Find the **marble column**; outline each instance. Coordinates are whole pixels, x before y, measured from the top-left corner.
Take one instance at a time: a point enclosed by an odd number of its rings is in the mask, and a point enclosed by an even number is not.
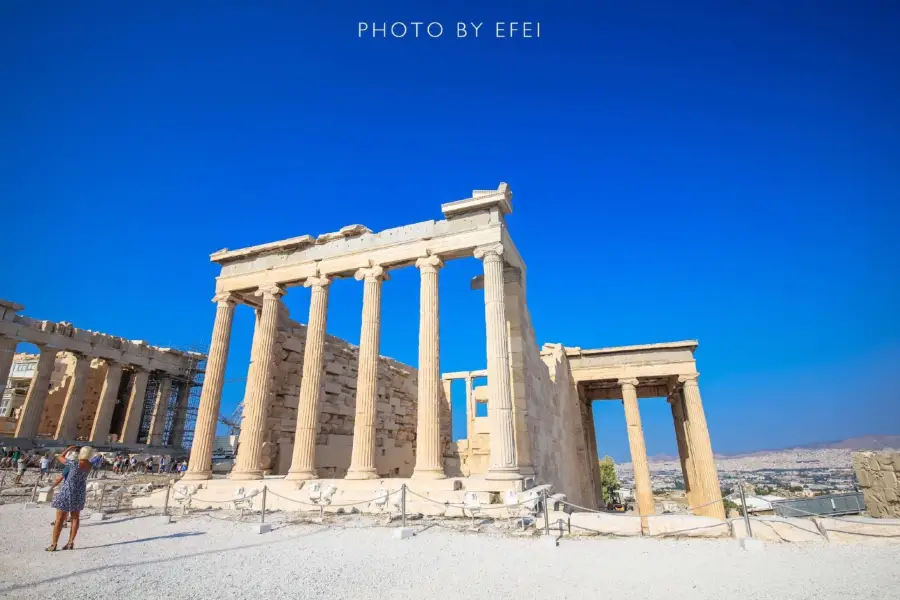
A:
[[[684,403],[683,396],[680,390],[673,390],[668,399],[671,408],[676,436],[676,439],[682,471],[684,484],[685,494],[689,507],[695,504],[694,482],[696,477],[693,473],[693,462],[687,442],[686,421],[684,417]]]
[[[416,266],[420,272],[420,309],[417,420],[416,461],[412,479],[442,479],[446,477],[443,467],[440,428],[441,398],[440,376],[439,291],[439,283],[438,270],[444,265],[439,257],[433,255],[417,259]]]
[[[52,374],[54,370],[57,350],[40,346],[38,362],[27,393],[25,402],[19,414],[15,435],[18,438],[34,438],[37,434],[44,407],[51,383]]]
[[[511,390],[509,358],[504,291],[504,267],[502,258],[503,246],[498,244],[476,248],[473,256],[483,262],[486,323],[488,382],[488,405],[490,421],[490,465],[486,478],[490,480],[505,480],[520,479],[515,443],[515,428]]]
[[[679,376],[679,382],[683,384],[684,413],[687,423],[687,440],[690,454],[693,459],[693,471],[695,478],[694,506],[707,505],[696,509],[695,513],[725,520],[724,506],[721,500],[721,490],[704,411],[697,382],[698,374]]]
[[[134,375],[132,379],[126,414],[121,437],[122,444],[136,444],[138,438],[141,421],[146,398],[146,393],[149,376],[149,372],[145,369],[136,367],[134,370]]]
[[[466,438],[471,441],[475,433],[475,422],[477,410],[473,390],[473,378],[468,374],[465,378],[465,387],[467,414],[467,425]]]
[[[630,451],[633,465],[636,499],[643,530],[647,532],[647,522],[646,517],[655,513],[649,468],[636,391],[638,379],[620,379],[619,383],[622,392]]]
[[[522,476],[533,476],[535,472],[531,454],[532,446],[530,437],[528,409],[527,377],[525,365],[525,334],[529,327],[523,278],[520,269],[508,267],[504,269],[504,295],[510,370],[510,381],[514,421],[515,446],[517,454],[516,461]]]
[[[148,434],[147,445],[158,446],[163,445],[163,437],[168,409],[168,404],[171,396],[172,386],[172,380],[170,376],[163,374],[159,380],[153,407]]]
[[[370,268],[359,269],[355,275],[356,280],[364,280],[364,289],[362,323],[360,341],[354,433],[350,466],[346,475],[346,479],[377,479],[377,471],[375,465],[375,434],[378,360],[379,356],[380,328],[381,282],[388,277],[382,266],[374,266]]]
[[[262,297],[262,309],[254,336],[251,362],[244,398],[244,408],[239,441],[238,453],[235,465],[229,477],[235,480],[253,480],[264,478],[260,463],[262,446],[266,436],[267,405],[271,389],[274,349],[277,339],[277,329],[282,296],[286,293],[280,286],[270,286],[258,290],[257,295]]]
[[[217,303],[216,314],[206,366],[188,468],[182,480],[203,480],[211,478],[211,462],[223,386],[235,305],[235,299],[232,294],[217,294],[212,300]]]
[[[122,376],[122,365],[118,363],[107,361],[107,370],[101,391],[90,434],[90,441],[95,444],[103,444],[107,443],[111,425],[111,421]]]
[[[55,434],[56,440],[76,440],[78,421],[83,404],[85,389],[89,375],[92,358],[81,354],[74,354],[75,362],[72,374],[61,411]]]
[[[185,379],[179,382],[178,394],[173,416],[170,436],[168,442],[170,446],[177,448],[183,447],[183,440],[184,432],[187,416],[188,405],[190,398],[192,386],[190,380]]]
[[[0,398],[5,391],[14,359],[17,344],[17,340],[12,338],[0,337]]]
[[[310,308],[304,352],[292,462],[286,480],[304,480],[316,478],[316,444],[318,429],[319,402],[322,391],[322,381],[328,305],[330,279],[325,276],[307,278],[303,286],[311,288]]]

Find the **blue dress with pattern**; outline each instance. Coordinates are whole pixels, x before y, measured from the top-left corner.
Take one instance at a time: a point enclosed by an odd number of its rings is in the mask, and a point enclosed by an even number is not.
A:
[[[83,510],[86,499],[86,488],[87,480],[90,470],[86,471],[82,470],[76,460],[66,460],[66,466],[69,471],[52,502],[52,506],[58,510],[66,512],[79,512]]]

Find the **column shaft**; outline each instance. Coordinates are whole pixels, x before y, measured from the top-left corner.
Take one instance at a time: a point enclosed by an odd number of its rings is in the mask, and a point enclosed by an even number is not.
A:
[[[95,444],[107,444],[114,409],[122,375],[122,365],[118,363],[107,362],[107,370],[94,418],[89,440]]]
[[[637,380],[620,380],[624,406],[629,444],[634,472],[635,490],[638,509],[642,522],[642,528],[646,533],[647,529],[646,517],[655,513],[649,468],[636,391]]]
[[[163,445],[163,437],[169,402],[171,396],[172,386],[172,380],[170,376],[166,375],[162,375],[157,388],[150,425],[146,444],[156,446]]]
[[[286,479],[293,480],[315,479],[317,475],[316,468],[316,444],[318,429],[319,402],[322,389],[322,379],[327,319],[327,311],[330,279],[323,276],[308,279],[304,285],[311,288],[310,308],[304,354],[292,463]]]
[[[223,386],[235,305],[234,298],[227,293],[212,298],[217,304],[217,308],[201,394],[188,468],[183,478],[185,480],[202,480],[211,478],[211,462]]]
[[[170,446],[178,448],[183,447],[183,439],[189,401],[192,387],[190,379],[185,379],[179,382],[179,389],[173,417],[170,437],[168,442]]]
[[[79,416],[83,405],[85,387],[89,376],[92,358],[79,354],[75,354],[75,362],[71,379],[66,394],[55,434],[55,438],[59,440],[75,440]]]
[[[687,441],[686,422],[684,416],[684,402],[682,394],[680,390],[673,390],[669,400],[672,412],[677,444],[682,471],[686,498],[690,507],[700,503],[695,503],[695,496],[694,487],[696,477],[693,472],[693,461]]]
[[[420,272],[420,312],[417,420],[416,463],[412,477],[419,479],[445,479],[442,454],[440,428],[441,402],[440,369],[439,286],[438,271],[444,264],[436,255],[417,259],[416,265]]]
[[[0,399],[5,392],[13,362],[17,345],[17,340],[12,338],[0,337]]]
[[[51,382],[52,375],[55,365],[57,350],[41,347],[38,362],[27,393],[25,402],[20,412],[14,437],[21,438],[34,438],[37,434],[41,417]]]
[[[477,248],[474,255],[483,262],[486,323],[489,412],[491,430],[490,435],[490,465],[486,479],[520,479],[515,443],[515,430],[510,381],[509,353],[505,310],[503,262],[501,256],[503,249],[501,244]]]
[[[272,286],[260,290],[258,294],[262,295],[262,310],[254,336],[251,362],[244,398],[244,408],[236,464],[229,478],[240,480],[263,479],[263,474],[260,465],[262,444],[266,435],[266,427],[267,405],[271,388],[271,376],[280,306],[280,297],[285,293],[280,287]]]
[[[685,416],[687,420],[687,438],[690,455],[693,459],[693,471],[696,476],[694,499],[696,506],[707,505],[697,509],[696,513],[725,520],[725,512],[721,497],[721,491],[714,457],[696,375],[680,377],[683,387]]]
[[[364,280],[363,314],[360,341],[354,433],[350,466],[346,475],[346,479],[373,479],[378,477],[375,465],[375,434],[377,383],[377,373],[380,338],[380,317],[381,283],[387,275],[381,266],[358,270],[355,276],[357,280]]]
[[[470,447],[475,433],[475,428],[476,408],[473,391],[473,378],[470,376],[465,376],[465,387],[467,414],[467,426],[466,437],[469,441]]]
[[[136,368],[132,380],[127,409],[121,437],[122,444],[136,444],[138,437],[141,420],[145,403],[147,386],[149,377],[149,373],[146,369]]]

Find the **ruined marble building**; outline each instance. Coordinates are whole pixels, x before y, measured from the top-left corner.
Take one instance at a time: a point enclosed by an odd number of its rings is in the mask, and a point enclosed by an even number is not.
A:
[[[622,401],[635,475],[637,505],[642,517],[654,512],[638,399],[664,396],[670,405],[688,499],[698,514],[724,519],[717,473],[699,389],[693,341],[594,349],[537,343],[527,304],[527,269],[511,235],[512,192],[505,183],[495,190],[476,190],[470,198],[441,205],[444,218],[376,232],[358,224],[316,237],[308,235],[236,250],[220,250],[210,257],[222,269],[216,281],[216,311],[187,479],[202,483],[208,490],[277,475],[285,489],[294,489],[315,478],[339,479],[357,490],[368,481],[408,480],[410,489],[474,490],[494,492],[548,483],[578,505],[596,508],[600,503],[598,448],[591,406],[594,400]],[[483,274],[471,286],[483,291],[486,326],[485,353],[468,372],[440,373],[439,272],[447,261],[473,257],[483,263]],[[239,303],[253,307],[256,317],[236,462],[229,483],[211,479],[211,459],[235,308]],[[392,269],[415,266],[420,276],[418,363],[415,368],[380,356],[381,293]],[[361,343],[358,348],[326,334],[330,283],[339,278],[355,278],[363,288]],[[450,383],[458,378],[467,381],[466,438],[452,441]],[[292,320],[281,299],[289,288],[309,288],[310,308],[306,326]],[[486,378],[487,386],[474,386],[477,378]]]
[[[197,352],[185,352],[80,329],[64,322],[40,321],[18,314],[24,307],[5,300],[0,300],[0,385],[3,389],[0,404],[0,438],[16,438],[9,443],[23,444],[86,440],[99,447],[111,444],[181,448],[191,444],[205,356]],[[19,342],[38,346],[38,354],[15,353]]]

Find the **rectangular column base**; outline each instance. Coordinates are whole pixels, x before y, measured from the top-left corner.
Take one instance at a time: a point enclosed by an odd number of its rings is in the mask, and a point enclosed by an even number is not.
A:
[[[740,541],[740,545],[743,550],[753,552],[760,552],[764,550],[764,543],[760,540],[752,538],[742,538]]]
[[[161,515],[156,518],[156,521],[161,524],[169,524],[173,522],[172,517],[173,516],[167,515]]]
[[[408,527],[401,527],[393,530],[392,535],[393,539],[406,539],[415,536],[415,529]]]
[[[26,502],[24,505],[24,509],[29,509],[38,508],[39,504],[36,502]]]
[[[105,513],[101,512],[95,512],[90,515],[90,521],[103,521],[107,519],[107,515]]]

